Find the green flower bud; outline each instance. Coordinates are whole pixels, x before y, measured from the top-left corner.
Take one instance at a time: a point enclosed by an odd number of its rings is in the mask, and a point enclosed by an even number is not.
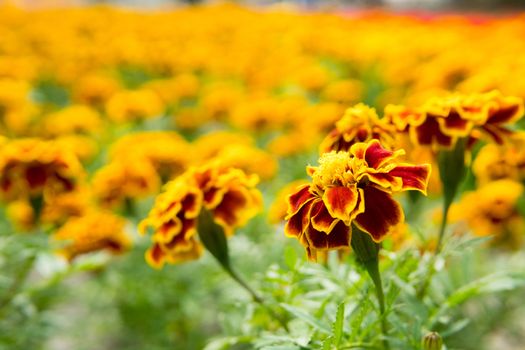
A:
[[[431,332],[424,336],[422,343],[423,343],[423,349],[426,350],[441,350],[443,345],[442,337],[436,332]]]

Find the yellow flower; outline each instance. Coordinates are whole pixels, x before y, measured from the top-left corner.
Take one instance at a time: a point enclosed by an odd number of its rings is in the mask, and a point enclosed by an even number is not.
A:
[[[106,113],[111,120],[118,123],[127,122],[134,122],[159,116],[163,113],[164,106],[159,96],[149,89],[140,89],[138,90],[131,90],[118,92],[111,97],[106,104]]]
[[[57,136],[67,134],[91,134],[99,131],[102,126],[102,121],[98,112],[90,107],[82,105],[71,105],[44,117],[43,122],[44,134],[50,136]]]
[[[525,227],[525,222],[518,212],[516,207],[518,199],[522,196],[524,189],[522,184],[507,179],[503,179],[488,183],[477,190],[476,191],[464,194],[460,202],[451,207],[451,221],[465,221],[472,230],[475,235],[482,236],[493,236],[492,244],[499,245],[514,249],[519,248],[524,238],[523,234]]]
[[[256,175],[249,176],[239,169],[222,167],[219,163],[213,162],[197,168],[192,168],[165,186],[165,190],[157,198],[147,218],[142,221],[139,227],[140,232],[146,232],[149,226],[153,229],[152,241],[153,245],[146,254],[146,259],[151,266],[159,268],[165,263],[174,263],[194,259],[200,256],[203,249],[197,238],[197,220],[203,208],[211,212],[215,222],[223,228],[227,236],[231,236],[234,229],[243,225],[260,210],[262,203],[262,196],[255,186],[259,180]]]
[[[101,211],[90,211],[84,215],[70,218],[64,225],[53,234],[53,239],[60,243],[64,242],[64,247],[60,248],[58,252],[70,261],[81,255],[97,251],[106,250],[114,254],[119,254],[128,250],[131,245],[131,241],[128,235],[124,233],[125,220],[113,214]]]
[[[336,127],[325,137],[320,146],[320,154],[332,151],[348,151],[353,144],[360,142],[365,142],[374,139],[378,139],[385,147],[392,147],[394,142],[394,128],[385,121],[380,119],[374,109],[360,103],[346,110],[344,116],[336,123]]]
[[[133,162],[127,161],[114,161],[97,170],[93,177],[92,184],[94,196],[99,200],[104,207],[113,207],[122,205],[126,200],[141,198],[156,193],[160,187],[160,179],[154,166],[148,160],[137,158]]]
[[[508,178],[517,181],[525,181],[525,132],[518,132],[512,137],[508,143],[504,145],[488,144],[482,147],[473,163],[472,169],[476,177],[477,182],[481,185],[488,183],[495,180]]]
[[[120,138],[111,146],[110,155],[111,160],[115,161],[140,162],[145,160],[154,166],[158,175],[162,180],[168,180],[175,176],[180,174],[189,164],[194,156],[189,144],[177,132],[163,131],[150,131],[148,132],[140,132],[127,135]]]
[[[10,141],[0,146],[0,191],[4,199],[11,200],[42,196],[47,199],[61,193],[73,191],[77,186],[84,174],[81,164],[72,152],[59,146],[56,142],[37,139],[20,139]]]
[[[72,87],[73,98],[77,102],[98,107],[104,105],[109,98],[121,89],[120,85],[117,80],[109,76],[98,74],[88,74],[81,77]]]

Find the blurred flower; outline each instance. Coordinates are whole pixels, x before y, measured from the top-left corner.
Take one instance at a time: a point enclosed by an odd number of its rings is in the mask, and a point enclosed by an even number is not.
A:
[[[90,107],[83,105],[72,105],[45,116],[42,122],[45,135],[51,136],[55,136],[67,134],[91,134],[99,131],[102,125],[102,121],[98,112]]]
[[[66,149],[62,148],[56,143],[52,141],[45,141],[38,139],[16,139],[8,142],[0,146],[0,189],[2,197],[7,200],[35,198],[41,196],[48,200],[52,197],[61,193],[73,191],[77,186],[84,173],[81,165],[73,153]]]
[[[72,89],[73,97],[75,101],[96,107],[103,106],[111,96],[121,89],[120,85],[117,80],[109,76],[98,74],[87,74],[82,76],[73,84]]]
[[[355,143],[348,152],[332,152],[323,154],[320,158],[318,167],[308,167],[307,172],[312,178],[312,184],[301,186],[290,196],[285,234],[291,237],[295,237],[306,247],[309,258],[315,259],[317,250],[336,249],[350,246],[351,232],[351,225],[355,224],[359,229],[371,236],[374,241],[379,242],[397,226],[402,223],[404,218],[402,208],[392,197],[392,193],[413,189],[426,193],[426,188],[430,171],[428,165],[412,165],[400,163],[396,159],[402,154],[402,150],[393,152],[383,148],[377,139],[365,143]]]
[[[158,175],[164,182],[183,172],[193,159],[195,157],[190,146],[186,140],[176,132],[170,131],[148,131],[129,134],[120,138],[111,146],[110,153],[110,157],[112,161],[127,162],[140,162],[147,161],[155,168]]]
[[[214,221],[222,227],[227,236],[231,236],[235,228],[243,225],[260,210],[262,203],[262,196],[255,186],[259,180],[256,175],[249,176],[239,169],[222,167],[219,163],[210,163],[197,168],[192,168],[165,186],[165,190],[157,198],[147,218],[142,221],[139,227],[140,232],[145,232],[149,226],[153,229],[153,245],[146,254],[146,259],[151,266],[161,268],[165,262],[174,263],[194,259],[200,256],[203,249],[197,238],[197,220],[203,208],[211,212]]]
[[[522,196],[524,189],[522,184],[507,179],[495,181],[487,184],[475,191],[464,194],[459,203],[452,205],[450,213],[451,221],[464,221],[472,230],[475,235],[480,236],[493,236],[492,244],[514,249],[520,248],[524,238],[525,223],[523,218],[519,213],[517,209],[517,201]]]
[[[125,220],[113,214],[101,211],[90,211],[84,215],[71,218],[53,234],[53,239],[59,242],[63,242],[64,246],[57,251],[69,261],[73,260],[80,255],[102,250],[107,250],[114,254],[119,254],[128,250],[131,245],[131,241],[128,235],[124,233]]]
[[[92,182],[92,186],[94,195],[104,207],[114,207],[123,205],[128,200],[137,199],[154,194],[160,189],[160,179],[154,167],[148,160],[136,158],[133,162],[127,161],[114,161],[97,170],[94,175]]]
[[[164,105],[159,96],[149,89],[141,89],[137,90],[131,90],[118,92],[111,97],[106,104],[106,113],[111,120],[118,123],[127,122],[135,122],[159,116],[161,115],[164,109]]]
[[[492,181],[506,178],[521,182],[525,180],[525,132],[518,132],[506,144],[502,145],[492,144],[488,144],[482,147],[478,153],[473,163],[472,168],[478,184],[482,185]]]
[[[336,127],[325,137],[320,146],[320,154],[332,151],[348,151],[353,144],[360,142],[365,142],[374,139],[380,140],[381,144],[388,148],[393,147],[394,137],[394,128],[384,121],[380,119],[374,109],[360,103],[346,110],[344,116],[336,123]]]

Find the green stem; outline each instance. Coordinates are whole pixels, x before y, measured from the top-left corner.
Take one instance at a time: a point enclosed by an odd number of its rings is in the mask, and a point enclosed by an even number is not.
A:
[[[432,279],[437,271],[436,272],[435,265],[438,254],[441,252],[443,241],[445,234],[446,228],[448,221],[448,216],[450,207],[452,203],[453,197],[452,198],[445,196],[443,204],[443,215],[441,221],[439,230],[439,234],[437,244],[434,253],[430,258],[428,272],[421,286],[417,292],[417,296],[420,300],[425,296]]]
[[[438,239],[434,255],[435,255],[439,254],[442,248],[443,240],[443,239],[445,235],[446,228],[448,221],[448,216],[450,207],[452,203],[452,198],[450,198],[444,197],[443,210],[443,215],[442,217],[440,226]]]
[[[384,337],[383,341],[383,345],[385,349],[389,349],[389,345],[386,339],[388,328],[385,311],[386,311],[385,305],[383,288],[379,269],[379,265],[378,260],[372,260],[364,264],[364,265],[375,286],[375,290],[379,305],[380,312],[381,326],[382,333]]]
[[[269,314],[289,333],[289,329],[285,320],[284,320],[271,308],[266,304],[264,300],[255,290],[251,288],[245,280],[233,269],[229,266],[226,266],[222,264],[221,265],[224,269],[230,276],[234,280],[251,295],[252,299],[257,303],[266,309]]]
[[[378,300],[380,313],[381,327],[383,338],[383,345],[384,349],[389,349],[389,345],[386,337],[387,337],[388,328],[386,316],[385,300],[379,268],[379,256],[380,244],[374,242],[368,233],[364,232],[354,225],[352,228],[352,234],[351,245],[353,250],[357,257],[358,262],[364,266],[372,280],[375,287],[375,292]]]
[[[20,273],[16,277],[11,285],[8,289],[3,297],[0,301],[0,311],[2,311],[11,301],[17,294],[17,293],[26,280],[32,270],[34,263],[36,259],[36,255],[31,255],[25,262],[21,269]]]

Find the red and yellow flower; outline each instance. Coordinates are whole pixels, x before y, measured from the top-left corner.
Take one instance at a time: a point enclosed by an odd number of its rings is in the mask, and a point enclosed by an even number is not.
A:
[[[5,200],[26,199],[41,196],[48,200],[53,196],[63,193],[73,191],[77,186],[84,173],[82,166],[73,153],[61,147],[53,141],[46,141],[38,139],[29,138],[8,141],[1,146],[0,159],[0,193]]]
[[[414,108],[390,105],[385,108],[385,117],[401,131],[408,130],[412,142],[417,145],[429,146],[435,149],[451,149],[459,138],[469,138],[469,145],[481,137],[486,136],[499,144],[503,143],[506,137],[513,132],[505,126],[518,120],[523,116],[524,108],[523,99],[512,96],[503,96],[498,90],[485,93],[465,95],[461,94],[453,94],[447,97],[430,99],[422,106]]]
[[[315,259],[317,250],[325,250],[349,247],[351,238],[351,226],[354,225],[371,236],[374,241],[380,242],[398,225],[403,222],[404,216],[401,206],[391,195],[397,192],[408,190],[418,190],[425,193],[431,168],[427,165],[412,165],[398,162],[397,158],[405,152],[403,150],[391,151],[383,148],[378,140],[372,140],[366,143],[355,143],[348,152],[332,152],[323,154],[319,160],[319,166],[306,168],[313,182],[299,187],[288,198],[288,212],[285,232],[287,236],[296,238],[306,247],[309,258]]]
[[[201,255],[203,248],[197,237],[197,221],[200,214],[203,209],[210,211],[215,222],[223,228],[226,236],[231,236],[235,228],[242,226],[259,211],[262,205],[262,196],[255,186],[259,180],[256,175],[249,176],[239,169],[221,166],[219,162],[214,162],[197,168],[192,168],[166,185],[164,192],[159,195],[147,218],[140,223],[139,230],[144,233],[149,226],[154,231],[152,236],[153,246],[146,252],[146,259],[151,266],[159,268],[165,263],[175,263],[195,259]]]

